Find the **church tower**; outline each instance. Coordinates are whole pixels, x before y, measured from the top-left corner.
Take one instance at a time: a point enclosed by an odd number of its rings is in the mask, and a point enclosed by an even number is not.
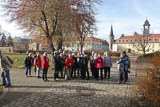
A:
[[[148,20],[146,18],[146,20],[143,26],[143,28],[144,26],[143,35],[149,35],[150,33],[150,24]]]
[[[113,47],[114,39],[113,28],[111,24],[111,29],[109,37],[109,50],[112,51]]]

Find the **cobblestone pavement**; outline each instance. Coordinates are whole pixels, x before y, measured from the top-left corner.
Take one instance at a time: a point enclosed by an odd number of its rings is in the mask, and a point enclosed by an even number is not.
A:
[[[118,84],[118,72],[116,69],[116,64],[114,64],[114,65],[111,72],[111,79],[109,80],[98,81],[93,79],[89,80],[74,79],[66,81],[62,79],[55,82],[53,80],[52,76],[52,72],[49,72],[49,82],[43,82],[41,78],[40,79],[35,77],[34,78],[34,73],[32,72],[33,77],[25,78],[24,75],[25,70],[16,69],[12,69],[11,72],[12,85],[13,85],[9,90],[7,94],[0,102],[0,106],[7,107],[60,107],[127,107],[131,107],[129,99],[130,97],[130,92],[132,89],[132,83],[134,79],[135,72],[134,69],[134,65],[131,71],[131,74],[129,74],[129,82],[125,84]]]

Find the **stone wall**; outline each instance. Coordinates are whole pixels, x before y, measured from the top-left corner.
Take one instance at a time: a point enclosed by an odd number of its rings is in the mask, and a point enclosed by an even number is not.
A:
[[[5,53],[13,53],[13,47],[0,47],[0,50]]]

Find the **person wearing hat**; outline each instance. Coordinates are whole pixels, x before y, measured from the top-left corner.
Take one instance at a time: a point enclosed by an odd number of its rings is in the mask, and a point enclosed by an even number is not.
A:
[[[12,66],[11,62],[10,62],[6,56],[2,55],[2,53],[0,50],[0,66],[2,81],[2,85],[7,86],[7,87],[11,86],[10,73],[10,69]]]
[[[33,65],[34,61],[34,59],[32,57],[32,53],[29,53],[27,57],[26,57],[24,61],[24,64],[26,68],[25,78],[26,77],[30,76],[31,78],[31,69]]]

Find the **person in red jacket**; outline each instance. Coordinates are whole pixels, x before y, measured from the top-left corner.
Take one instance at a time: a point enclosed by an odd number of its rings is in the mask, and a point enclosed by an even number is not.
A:
[[[40,74],[41,64],[41,58],[39,53],[37,53],[37,56],[34,60],[34,64],[36,67],[36,72],[37,78],[40,78]]]
[[[43,71],[42,78],[44,81],[48,81],[47,78],[47,74],[49,66],[49,59],[46,52],[43,54],[42,61],[42,69]]]
[[[65,80],[69,80],[67,79],[71,78],[71,71],[74,64],[73,58],[72,58],[71,54],[69,54],[67,59],[65,61],[65,66],[66,70],[65,75]]]
[[[95,74],[97,81],[99,78],[99,70],[101,74],[101,80],[103,80],[103,74],[104,62],[101,56],[100,55],[99,53],[97,58],[98,59],[96,59],[94,64],[96,69],[97,69],[96,72],[96,74]]]

